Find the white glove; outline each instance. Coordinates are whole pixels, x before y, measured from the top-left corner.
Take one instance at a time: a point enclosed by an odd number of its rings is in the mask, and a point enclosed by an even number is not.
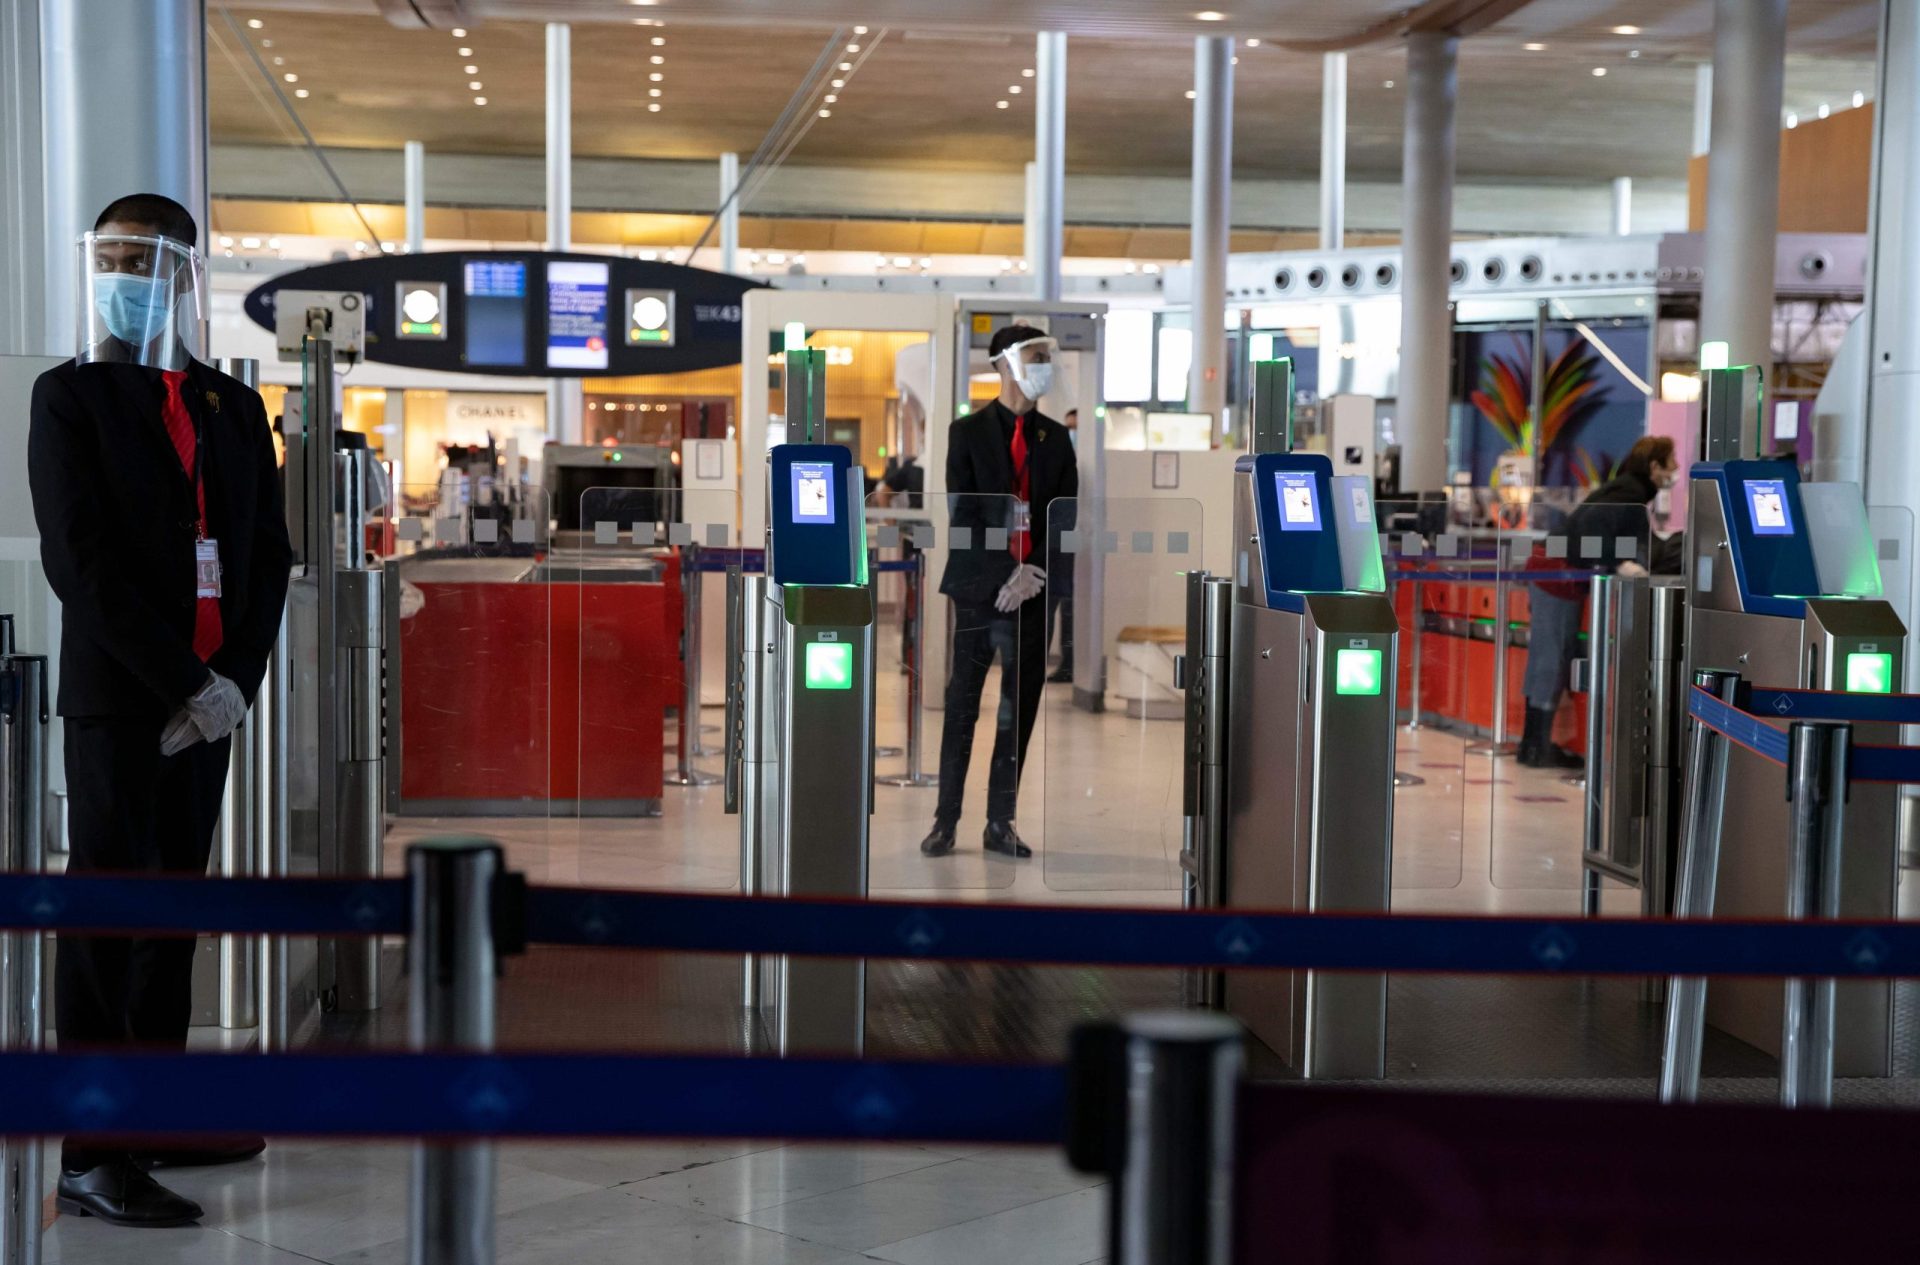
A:
[[[230,735],[244,718],[247,708],[246,701],[235,684],[217,673],[211,673],[209,681],[187,700],[186,707],[202,737],[210,743]]]
[[[1002,613],[1011,613],[1026,601],[1043,594],[1045,588],[1046,578],[1045,571],[1026,562],[1018,566],[1003,586],[996,597],[995,608]]]
[[[162,732],[160,746],[161,755],[171,757],[203,739],[190,711],[183,707],[177,710]]]

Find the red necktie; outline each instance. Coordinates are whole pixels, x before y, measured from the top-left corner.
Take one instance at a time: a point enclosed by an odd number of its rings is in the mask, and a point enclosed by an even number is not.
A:
[[[1025,415],[1018,415],[1011,445],[1011,454],[1014,470],[1014,491],[1020,502],[1025,505],[1030,500],[1030,482],[1028,466],[1028,447],[1025,434]],[[1025,563],[1032,550],[1031,531],[1022,530],[1013,532],[1010,539],[1010,550],[1017,563]]]
[[[198,519],[198,539],[206,539],[208,535],[204,483],[195,464],[197,439],[194,424],[181,396],[180,389],[186,375],[180,371],[162,371],[166,392],[162,407],[162,419],[184,470],[194,480]],[[223,635],[219,599],[215,597],[200,597],[196,600],[193,651],[205,663],[222,645]]]

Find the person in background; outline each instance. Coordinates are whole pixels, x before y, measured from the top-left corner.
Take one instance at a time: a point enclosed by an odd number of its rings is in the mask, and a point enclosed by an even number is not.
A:
[[[1002,380],[998,397],[951,425],[946,460],[946,489],[950,502],[950,538],[966,532],[970,543],[950,548],[940,590],[953,600],[955,625],[943,723],[939,790],[934,825],[920,846],[925,856],[943,856],[953,852],[982,693],[989,668],[999,657],[1002,683],[990,769],[985,849],[1013,858],[1031,857],[1014,823],[1019,780],[1044,685],[1046,636],[1044,619],[1049,509],[1055,499],[1077,495],[1078,479],[1073,443],[1063,426],[1040,413],[1036,402],[1052,388],[1054,341],[1037,329],[1014,323],[994,333],[988,350]]]
[[[1671,487],[1679,472],[1673,439],[1647,435],[1637,441],[1612,478],[1595,488],[1551,535],[1567,541],[1557,558],[1537,545],[1529,569],[1579,570],[1582,539],[1601,539],[1606,557],[1613,558],[1620,539],[1634,539],[1634,557],[1599,563],[1623,578],[1679,573],[1682,555],[1678,535],[1663,540],[1653,538],[1647,508],[1661,489]],[[1537,768],[1572,768],[1584,766],[1585,760],[1552,744],[1552,728],[1562,695],[1566,692],[1589,586],[1585,581],[1552,580],[1530,582],[1530,628],[1523,688],[1527,709],[1523,735],[1517,754],[1520,764]]]
[[[1058,666],[1047,679],[1051,683],[1071,684],[1073,680],[1073,643],[1074,621],[1073,592],[1075,553],[1064,549],[1060,539],[1062,533],[1074,530],[1077,505],[1077,501],[1055,507],[1050,523],[1049,580],[1046,598],[1046,644],[1049,649],[1053,646],[1056,623],[1059,629],[1060,658]],[[1061,421],[1077,444],[1078,409],[1069,409]]]
[[[205,876],[228,768],[230,738],[259,686],[280,628],[292,559],[271,429],[259,394],[196,357],[205,317],[205,275],[192,216],[172,199],[144,193],[115,200],[79,242],[84,331],[76,358],[41,374],[32,392],[27,470],[45,574],[63,609],[59,699],[70,810],[68,874],[115,872]],[[195,939],[62,935],[56,947],[56,1026],[62,1052],[140,1047],[178,1052],[186,1045]],[[55,1197],[61,1211],[128,1227],[175,1226],[199,1219],[201,1207],[156,1182],[149,1168],[235,1162],[259,1154],[265,1143],[256,1138],[202,1139],[191,1147],[155,1148],[107,1138],[67,1138]]]

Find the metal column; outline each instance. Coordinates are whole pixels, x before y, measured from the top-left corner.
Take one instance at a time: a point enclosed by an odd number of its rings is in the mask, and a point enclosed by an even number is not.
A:
[[[405,248],[408,253],[417,254],[424,250],[424,144],[418,141],[406,141],[403,150],[403,189],[405,225]]]
[[[1788,796],[1792,804],[1789,837],[1787,918],[1833,920],[1840,916],[1841,876],[1852,732],[1848,723],[1796,722],[1789,730]],[[1780,1067],[1780,1102],[1783,1107],[1830,1107],[1833,1087],[1836,983],[1832,976],[1818,979],[1790,978],[1785,981]]]
[[[1611,183],[1610,232],[1617,236],[1629,235],[1632,231],[1632,206],[1633,182],[1631,177],[1621,176],[1613,179]]]
[[[1221,425],[1226,402],[1226,281],[1230,234],[1232,153],[1233,39],[1229,37],[1203,37],[1195,40],[1192,162],[1191,265],[1192,362],[1187,410],[1210,415],[1216,429]]]
[[[1125,1110],[1121,1163],[1112,1198],[1114,1235],[1110,1248],[1114,1265],[1225,1265],[1232,1257],[1234,1115],[1244,1056],[1239,1025],[1224,1016],[1173,1012],[1136,1016],[1123,1023]]]
[[[260,730],[263,705],[257,700],[254,708],[232,735],[229,771],[224,791],[218,839],[217,873],[224,878],[245,877],[259,873],[263,838],[261,808],[264,753]],[[221,935],[218,944],[218,1022],[222,1029],[255,1028],[258,1018],[256,964],[257,936]],[[257,391],[259,380],[259,363],[251,359],[220,359],[216,368]]]
[[[498,947],[495,936],[496,887],[502,877],[502,853],[497,843],[471,837],[428,841],[408,848],[412,908],[409,1047],[417,1051],[489,1051],[494,1046]],[[440,1143],[422,1142],[414,1146],[409,1207],[409,1241],[411,1265],[491,1265],[494,1259],[495,1152],[491,1142]]]
[[[742,896],[758,895],[768,888],[769,841],[777,837],[778,805],[778,678],[781,653],[777,639],[785,633],[777,611],[768,598],[768,578],[731,569],[728,574],[728,655],[730,664],[726,724],[728,753],[725,769],[725,811],[740,815],[740,880]],[[762,960],[749,954],[743,964],[743,1005],[751,1016],[763,1005]]]
[[[739,183],[739,154],[734,152],[724,152],[719,157],[720,206],[719,227],[721,258],[720,271],[731,274],[738,271],[738,257],[740,210],[737,194]]]
[[[1347,55],[1344,51],[1323,54],[1322,69],[1319,248],[1323,250],[1337,250],[1344,246],[1346,174]]]
[[[694,767],[692,760],[700,752],[699,739],[700,695],[701,603],[703,599],[699,545],[690,543],[681,547],[680,563],[683,611],[681,660],[683,684],[677,729],[676,768],[664,778],[667,785],[690,787],[711,786],[723,779]]]
[[[46,833],[44,812],[48,796],[48,660],[42,656],[0,656],[0,872],[37,873],[44,869]],[[42,934],[36,930],[0,932],[0,1051],[38,1051],[44,1043],[45,966]],[[0,1138],[0,1265],[36,1265],[40,1259],[42,1144],[39,1138]]]
[[[255,804],[261,846],[259,875],[266,878],[288,878],[292,871],[292,819],[289,795],[291,684],[290,624],[283,620],[250,721],[249,739],[258,752],[261,794]],[[257,1046],[263,1052],[290,1049],[293,1005],[289,939],[284,936],[260,936],[257,951]]]
[[[1455,118],[1458,39],[1445,33],[1420,31],[1408,34],[1403,162],[1401,361],[1398,422],[1402,451],[1401,487],[1411,490],[1437,489],[1446,485],[1450,408],[1451,315],[1449,302],[1455,165]]]
[[[336,772],[337,867],[329,872],[342,877],[378,878],[382,870],[385,823],[384,768],[383,572],[367,563],[365,548],[368,513],[365,501],[372,453],[366,449],[335,452],[345,546],[334,578],[333,637],[337,689],[329,701],[336,716],[335,741],[331,753]],[[335,1008],[346,1011],[374,1010],[381,1004],[379,937],[334,940],[332,985]]]
[[[1034,231],[1025,245],[1036,298],[1056,302],[1062,294],[1061,265],[1064,248],[1064,162],[1067,58],[1067,36],[1059,32],[1041,32],[1036,36],[1035,115],[1035,202]]]
[[[1709,153],[1711,142],[1712,97],[1713,89],[1713,66],[1709,61],[1696,64],[1692,129],[1691,155],[1700,156]]]
[[[1700,341],[1727,341],[1732,364],[1759,366],[1763,383],[1771,360],[1781,119],[1787,0],[1715,0],[1715,40],[1706,213],[1705,258],[1700,324]]]
[[[552,21],[546,25],[545,146],[547,250],[555,252],[571,251],[572,180],[571,165],[571,76],[570,25]],[[572,444],[583,442],[583,389],[579,378],[556,378],[549,383],[547,428],[549,438]]]

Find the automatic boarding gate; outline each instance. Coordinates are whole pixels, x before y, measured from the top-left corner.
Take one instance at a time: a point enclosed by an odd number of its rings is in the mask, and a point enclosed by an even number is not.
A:
[[[843,445],[817,443],[824,415],[825,354],[817,348],[788,352],[787,403],[791,432],[804,441],[777,445],[769,454],[767,574],[730,577],[728,611],[733,683],[728,693],[726,807],[741,816],[743,890],[749,894],[860,899],[867,895],[870,816],[872,810],[875,610],[868,574],[862,472]],[[778,1054],[859,1053],[864,1043],[865,962],[768,956],[746,962],[745,997]]]
[[[1181,673],[1189,694],[1189,840],[1190,903],[1269,910],[1385,913],[1389,905],[1399,624],[1387,597],[1369,477],[1335,477],[1325,455],[1288,452],[1291,365],[1277,362],[1257,366],[1254,451],[1235,466],[1235,575],[1194,579],[1189,586],[1189,653]],[[1379,1078],[1385,1075],[1386,977],[1382,974],[1262,971],[1230,973],[1209,991],[1304,1078]]]
[[[1903,678],[1906,628],[1881,593],[1874,540],[1855,484],[1802,484],[1792,463],[1728,459],[1697,464],[1691,472],[1687,533],[1688,579],[1687,677],[1701,670],[1733,671],[1752,687],[1892,693]],[[1788,915],[1788,805],[1785,772],[1737,744],[1728,743],[1727,783],[1713,917],[1779,919]],[[1847,800],[1838,914],[1842,919],[1890,919],[1896,916],[1898,787],[1856,781]],[[1837,1076],[1883,1076],[1892,1071],[1892,982],[1840,981],[1836,992],[1833,1070]],[[1764,1051],[1779,1053],[1782,993],[1778,980],[1715,979],[1708,991],[1707,1021]],[[1856,724],[1855,743],[1898,743],[1897,725]]]

